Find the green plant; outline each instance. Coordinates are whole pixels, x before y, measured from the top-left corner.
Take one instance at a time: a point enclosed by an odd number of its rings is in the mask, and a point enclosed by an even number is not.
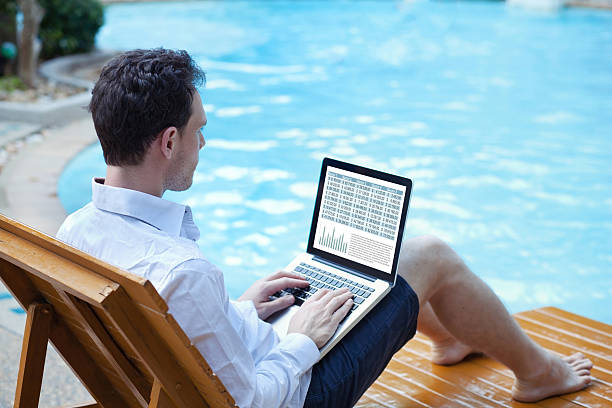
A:
[[[9,76],[5,77],[0,77],[0,92],[4,91],[9,93],[16,90],[25,90],[26,88],[25,84],[21,80],[19,77],[13,76]]]
[[[96,34],[104,21],[103,5],[97,0],[39,0],[40,5],[45,9],[45,15],[41,23],[39,35],[42,42],[41,56],[46,59],[58,56],[89,51],[93,48]]]
[[[15,43],[16,41],[16,19],[17,5],[14,0],[0,0],[0,43],[8,41]]]

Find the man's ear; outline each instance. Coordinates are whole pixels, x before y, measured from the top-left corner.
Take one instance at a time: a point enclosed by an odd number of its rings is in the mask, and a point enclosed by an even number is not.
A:
[[[178,131],[176,127],[171,126],[163,130],[160,135],[160,150],[163,156],[169,159],[171,158],[173,153],[177,146],[176,142],[178,137]]]

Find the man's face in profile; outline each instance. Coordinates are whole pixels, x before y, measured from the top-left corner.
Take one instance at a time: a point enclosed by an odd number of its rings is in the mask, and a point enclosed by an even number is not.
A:
[[[166,189],[174,191],[182,191],[186,190],[192,185],[194,173],[199,160],[199,150],[206,144],[202,133],[203,127],[207,124],[207,119],[199,93],[196,89],[194,92],[190,118],[176,139],[177,143],[177,149],[168,171],[168,176],[166,182]]]

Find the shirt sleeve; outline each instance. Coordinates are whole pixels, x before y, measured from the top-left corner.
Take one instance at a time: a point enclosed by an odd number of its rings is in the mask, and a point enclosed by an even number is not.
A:
[[[312,340],[302,334],[290,334],[279,340],[270,325],[260,320],[251,302],[236,306],[229,300],[220,270],[203,259],[194,259],[182,263],[173,269],[158,282],[152,282],[168,304],[170,313],[174,316],[192,342],[199,350],[233,397],[238,407],[278,407],[287,405],[299,384],[300,377],[315,364],[319,356],[319,351]]]

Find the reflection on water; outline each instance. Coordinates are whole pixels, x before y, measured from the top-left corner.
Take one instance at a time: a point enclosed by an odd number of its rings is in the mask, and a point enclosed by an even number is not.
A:
[[[321,159],[330,156],[410,177],[415,182],[405,236],[433,233],[450,242],[465,258],[468,264],[496,290],[513,312],[551,304],[612,324],[612,197],[611,168],[612,14],[593,11],[569,10],[538,15],[506,8],[502,3],[449,3],[339,2],[192,2],[188,3],[112,5],[106,9],[106,24],[98,38],[99,47],[120,49],[160,46],[188,49],[207,71],[208,86],[202,93],[209,119],[194,185],[188,193],[168,193],[166,197],[192,206],[203,235],[199,244],[209,259],[224,268],[230,294],[235,297],[254,279],[282,267],[305,248]],[[60,180],[60,197],[69,212],[88,201],[91,176],[105,173],[99,147],[91,147],[70,164]]]

